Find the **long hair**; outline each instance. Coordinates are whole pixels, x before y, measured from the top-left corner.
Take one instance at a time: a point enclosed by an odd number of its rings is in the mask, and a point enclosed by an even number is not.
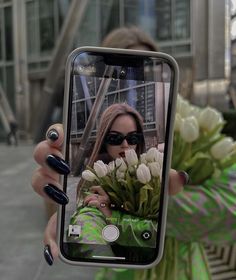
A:
[[[142,47],[150,51],[158,51],[158,48],[156,43],[149,34],[148,34],[139,28],[135,26],[130,26],[132,27],[125,27],[117,28],[111,31],[103,40],[101,46],[104,47],[116,48],[129,49],[134,49],[132,48],[138,49]]]
[[[104,139],[108,132],[109,132],[112,125],[115,120],[118,116],[126,115],[130,115],[135,121],[137,128],[137,132],[143,134],[143,119],[141,115],[134,109],[127,104],[125,103],[121,103],[119,104],[117,103],[110,106],[105,110],[101,116],[100,120],[100,124],[98,129],[97,132],[96,139],[92,153],[89,160],[88,165],[91,166],[94,162],[95,161],[99,159],[99,157],[107,153],[106,150],[106,146],[104,142]],[[143,140],[141,143],[137,144],[136,153],[137,151],[138,156],[144,151],[145,145],[144,138],[143,136]]]

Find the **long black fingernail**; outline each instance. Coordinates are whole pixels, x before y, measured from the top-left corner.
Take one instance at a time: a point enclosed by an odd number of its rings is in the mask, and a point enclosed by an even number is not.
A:
[[[48,155],[46,159],[47,164],[54,170],[60,174],[66,175],[70,173],[70,168],[63,159],[55,155]]]
[[[54,142],[59,138],[59,134],[58,133],[55,129],[50,129],[52,130],[49,130],[47,134],[47,138],[49,139],[53,142]]]
[[[45,245],[44,250],[44,257],[45,259],[48,264],[48,265],[52,266],[53,264],[54,259],[53,258],[50,247],[49,245]]]
[[[68,196],[64,192],[54,185],[50,184],[47,184],[44,188],[44,192],[53,200],[59,204],[64,205],[66,205],[69,201],[69,200]]]
[[[185,171],[178,171],[178,173],[181,179],[183,185],[187,185],[189,183],[190,179],[190,178],[187,172]]]

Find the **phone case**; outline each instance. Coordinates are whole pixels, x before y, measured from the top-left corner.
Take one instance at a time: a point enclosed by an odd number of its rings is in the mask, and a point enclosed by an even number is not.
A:
[[[168,197],[168,172],[170,168],[172,148],[173,128],[176,102],[179,73],[178,66],[175,60],[170,56],[160,52],[156,52],[132,50],[116,49],[92,47],[82,47],[74,50],[69,56],[67,60],[65,74],[64,106],[63,111],[63,122],[65,135],[65,139],[63,149],[63,155],[66,156],[69,152],[67,148],[68,147],[67,142],[68,129],[67,125],[68,121],[68,110],[70,101],[69,98],[69,94],[72,80],[71,77],[74,60],[80,54],[86,52],[100,54],[107,54],[114,57],[117,54],[131,55],[132,58],[142,56],[159,58],[167,61],[171,66],[174,73],[170,90],[172,95],[171,104],[171,111],[168,112],[169,124],[168,122],[169,129],[169,133],[166,137],[165,142],[165,152],[168,152],[165,163],[165,171],[162,178],[165,183],[164,189],[162,191],[162,197],[161,220],[161,224],[158,224],[158,230],[160,235],[159,242],[158,254],[155,260],[150,263],[140,265],[139,263],[135,264],[117,262],[113,260],[112,263],[109,259],[95,262],[71,260],[66,258],[61,251],[61,243],[63,238],[61,229],[64,223],[62,222],[63,206],[59,206],[58,215],[58,220],[57,237],[60,250],[60,259],[65,262],[72,265],[113,267],[142,269],[151,267],[159,263],[162,257],[164,246],[165,233]],[[61,177],[61,183],[63,183],[63,177]]]

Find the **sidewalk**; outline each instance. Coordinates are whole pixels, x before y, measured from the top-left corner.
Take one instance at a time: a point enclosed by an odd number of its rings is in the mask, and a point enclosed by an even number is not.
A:
[[[36,166],[32,157],[33,146],[21,143],[18,147],[12,146],[7,146],[0,142],[0,223],[1,227],[0,242],[1,246],[0,263],[0,271],[1,279],[6,280],[65,280],[69,279],[84,280],[93,280],[96,269],[91,268],[71,266],[64,264],[60,261],[56,261],[52,267],[48,266],[44,260],[43,255],[43,234],[47,221],[45,207],[42,199],[35,193],[30,185],[31,177],[32,172]]]

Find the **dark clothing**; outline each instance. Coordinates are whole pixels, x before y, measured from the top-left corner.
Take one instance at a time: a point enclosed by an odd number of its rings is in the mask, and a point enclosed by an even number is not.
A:
[[[10,131],[7,136],[7,143],[8,145],[12,145],[14,143],[16,147],[18,145],[17,132],[18,126],[16,122],[14,121],[12,121],[9,123],[10,127]]]

